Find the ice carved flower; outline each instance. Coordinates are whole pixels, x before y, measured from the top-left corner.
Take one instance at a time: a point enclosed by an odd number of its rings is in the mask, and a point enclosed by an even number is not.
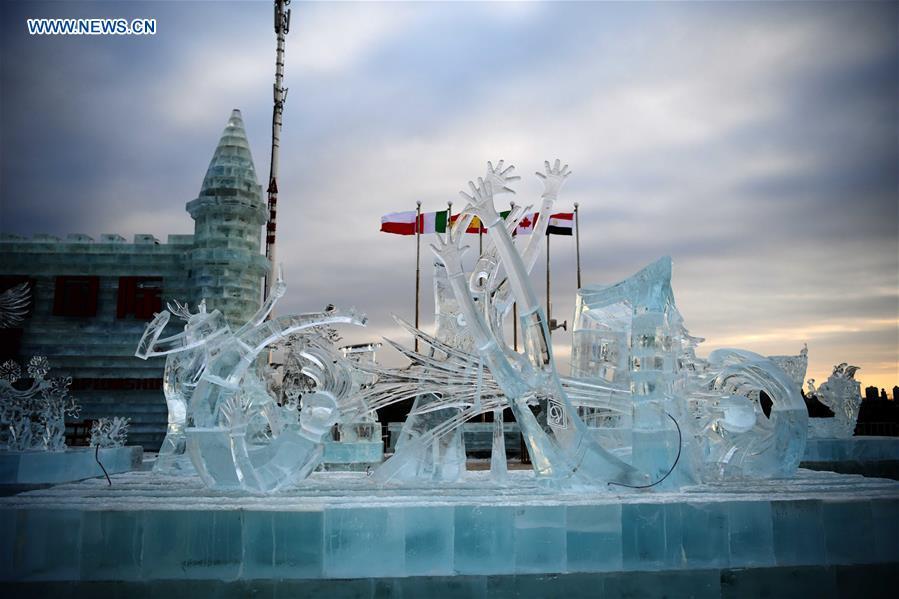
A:
[[[21,378],[21,369],[18,363],[12,360],[9,360],[0,365],[0,378],[1,378],[11,383],[15,382]]]
[[[49,360],[44,356],[33,356],[29,362],[27,367],[27,371],[30,376],[35,379],[41,379],[45,378],[50,369]]]

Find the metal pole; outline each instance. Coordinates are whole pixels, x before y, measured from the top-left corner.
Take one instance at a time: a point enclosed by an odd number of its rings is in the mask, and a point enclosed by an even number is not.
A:
[[[269,262],[270,270],[265,281],[263,296],[263,301],[268,298],[271,288],[276,277],[276,254],[275,250],[277,209],[280,136],[282,125],[283,106],[286,100],[287,88],[282,87],[284,70],[284,60],[286,35],[289,31],[290,19],[290,10],[284,10],[291,0],[274,0],[274,26],[277,42],[276,48],[275,77],[273,92],[272,137],[271,146],[270,173],[267,194],[268,222],[266,228],[266,238],[265,255]]]
[[[550,263],[550,236],[547,230],[546,239],[546,311],[547,321],[549,324],[550,334],[552,331],[551,306]]]
[[[416,240],[416,267],[415,290],[415,328],[419,329],[419,321],[420,313],[419,308],[420,286],[420,228],[421,206],[421,201],[417,201],[415,228]],[[415,351],[418,352],[419,346],[418,338],[416,336],[415,345]]]
[[[575,230],[576,246],[576,260],[577,282],[577,289],[581,289],[581,267],[579,245],[579,205],[576,201],[574,204]]]
[[[517,303],[513,303],[513,348],[516,352],[518,349],[518,324],[517,307]],[[510,202],[510,207],[513,212],[515,208],[515,202]],[[515,231],[513,231],[514,236]]]
[[[518,319],[517,308],[517,303],[513,303],[513,347],[516,352],[518,349],[518,330],[517,323]]]

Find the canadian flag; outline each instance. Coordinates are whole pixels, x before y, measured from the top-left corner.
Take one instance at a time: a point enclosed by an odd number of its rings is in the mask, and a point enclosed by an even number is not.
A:
[[[531,234],[533,231],[538,216],[534,213],[530,213],[522,217],[517,226],[516,230],[516,234]]]
[[[547,234],[566,235],[573,235],[573,213],[557,213],[550,216],[549,222],[547,228]],[[539,215],[534,213],[529,213],[520,220],[515,234],[532,234]]]

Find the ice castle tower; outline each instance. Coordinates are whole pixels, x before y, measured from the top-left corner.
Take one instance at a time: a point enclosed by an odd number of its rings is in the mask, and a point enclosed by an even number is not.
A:
[[[232,326],[238,327],[247,321],[260,305],[262,280],[269,268],[267,261],[260,251],[262,227],[267,221],[266,207],[257,178],[240,110],[233,110],[216,148],[197,198],[187,203],[186,208],[195,222],[194,246],[189,257],[190,275],[195,303],[205,298],[209,309],[218,309],[226,315]]]

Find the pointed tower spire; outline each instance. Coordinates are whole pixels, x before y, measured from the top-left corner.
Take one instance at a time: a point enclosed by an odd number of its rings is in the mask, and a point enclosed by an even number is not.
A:
[[[261,302],[261,279],[268,273],[268,262],[260,252],[262,228],[267,219],[266,205],[262,198],[262,190],[258,182],[241,113],[235,108],[230,116],[214,152],[197,198],[187,203],[186,208],[195,221],[194,249],[190,252],[191,282],[195,302],[206,299],[210,309],[221,310],[232,325],[241,326],[258,308]]]
[[[243,121],[240,110],[234,108],[223,131],[203,181],[201,188],[200,196],[216,195],[215,190],[222,188],[240,188],[255,189],[258,185],[256,173]]]

